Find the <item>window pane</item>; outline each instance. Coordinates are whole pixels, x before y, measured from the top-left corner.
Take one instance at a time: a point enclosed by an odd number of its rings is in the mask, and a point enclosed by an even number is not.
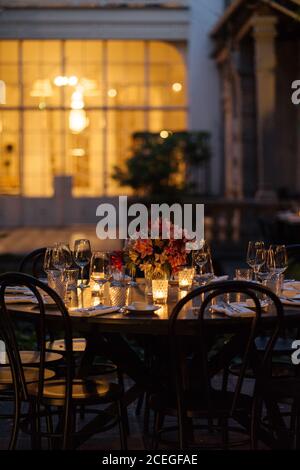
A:
[[[6,106],[13,107],[17,107],[19,104],[19,85],[18,81],[19,77],[18,58],[18,41],[0,41],[0,80],[4,81],[6,85]]]
[[[73,196],[92,196],[104,194],[104,153],[105,131],[105,120],[103,111],[87,111],[86,116],[88,120],[88,125],[81,133],[73,133],[67,126],[66,135],[66,140],[67,162],[68,173],[73,175]]]
[[[19,175],[19,113],[15,111],[0,111],[0,194],[17,194],[20,188]]]
[[[161,130],[176,131],[181,131],[186,130],[186,111],[172,111],[157,110],[149,112],[149,128],[150,132],[161,132]]]
[[[145,104],[145,47],[143,42],[139,41],[108,41],[107,48],[107,55],[108,59],[107,70],[107,84],[108,106],[141,106]]]
[[[24,104],[38,108],[48,106],[60,106],[62,103],[62,90],[58,87],[54,85],[54,78],[62,74],[62,45],[61,41],[43,41],[23,41],[23,50],[22,48],[24,66],[23,67],[24,97]]]
[[[151,106],[174,106],[185,105],[186,101],[185,78],[185,68],[183,59],[174,46],[160,42],[152,42],[149,46],[149,71],[149,82],[150,80],[149,101]]]
[[[131,193],[130,189],[120,187],[118,183],[114,181],[111,177],[115,166],[123,166],[126,159],[131,155],[132,138],[133,132],[142,131],[145,129],[145,115],[143,111],[108,111],[107,138],[107,161],[109,181],[108,190],[108,195],[124,194],[124,191]]]
[[[48,111],[26,111],[24,114],[24,154],[23,173],[24,181],[23,183],[24,195],[37,197],[40,196],[53,196],[53,181],[51,163],[51,153],[53,148],[52,141],[52,137],[49,131],[49,117],[52,118]]]
[[[71,107],[72,95],[76,90],[82,94],[85,107],[92,106],[94,107],[103,105],[103,96],[104,90],[103,86],[104,74],[102,61],[103,61],[103,41],[74,41],[65,41],[65,56],[66,64],[65,73],[67,77],[72,77],[75,84],[64,87],[65,99],[65,107]]]

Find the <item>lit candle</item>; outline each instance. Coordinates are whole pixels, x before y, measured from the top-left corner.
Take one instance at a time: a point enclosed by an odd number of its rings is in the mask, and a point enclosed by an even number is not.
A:
[[[194,268],[183,268],[183,269],[179,271],[178,276],[179,288],[182,289],[187,289],[191,288],[193,282],[194,274]]]
[[[168,293],[168,280],[164,280],[160,279],[158,280],[152,280],[152,288],[153,302],[156,303],[161,304],[165,304],[167,303]]]

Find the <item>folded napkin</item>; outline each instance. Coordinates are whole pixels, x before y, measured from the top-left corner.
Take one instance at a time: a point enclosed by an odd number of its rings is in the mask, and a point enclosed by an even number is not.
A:
[[[209,282],[218,282],[228,280],[229,276],[228,275],[224,275],[222,276],[216,276]]]
[[[300,282],[298,281],[285,281],[283,285],[283,291],[290,291],[299,292],[300,294]]]
[[[233,302],[229,304],[225,303],[221,303],[214,305],[211,306],[211,310],[214,312],[219,313],[223,313],[228,316],[231,317],[253,317],[255,314],[255,312],[249,308],[248,308],[246,303],[242,302]]]
[[[285,295],[288,292],[283,292],[283,294],[280,298],[281,302],[285,305],[288,305],[298,307],[300,306],[300,294],[294,295],[295,296]]]
[[[23,295],[16,295],[18,296],[8,295],[10,296],[5,296],[5,303],[8,304],[27,303],[33,303],[34,299],[34,297],[33,296]]]
[[[5,293],[10,295],[13,294],[19,294],[32,296],[32,292],[27,287],[19,286],[7,286],[5,290]]]
[[[95,316],[104,315],[106,314],[118,312],[120,309],[120,307],[112,306],[99,305],[97,306],[92,306],[84,308],[70,308],[68,313],[72,316]]]

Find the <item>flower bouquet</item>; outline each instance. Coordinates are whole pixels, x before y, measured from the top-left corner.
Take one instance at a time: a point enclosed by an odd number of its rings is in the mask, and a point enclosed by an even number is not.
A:
[[[138,268],[143,271],[146,277],[161,276],[165,276],[169,277],[177,272],[180,266],[186,264],[187,258],[186,244],[188,240],[184,237],[184,232],[176,226],[170,222],[165,222],[160,219],[157,223],[159,224],[159,238],[151,239],[151,231],[149,227],[148,238],[142,235],[136,239],[130,239],[127,245],[124,255],[127,267],[131,270]],[[164,239],[161,234],[166,233],[163,229],[168,229],[169,238]]]

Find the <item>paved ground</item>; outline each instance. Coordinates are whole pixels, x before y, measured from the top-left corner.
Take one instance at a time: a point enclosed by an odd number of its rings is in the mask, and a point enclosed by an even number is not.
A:
[[[120,240],[99,240],[96,235],[96,227],[93,225],[80,225],[78,226],[74,226],[58,228],[30,228],[28,227],[4,230],[0,230],[0,255],[9,254],[23,255],[37,248],[45,246],[51,246],[58,241],[67,241],[72,247],[75,240],[81,238],[87,238],[91,240],[92,247],[96,250],[98,249],[104,251],[118,249],[122,246]]]
[[[143,410],[139,416],[136,416],[136,404],[134,403],[129,407],[128,411],[130,426],[130,436],[128,439],[128,446],[130,450],[140,450],[150,448],[151,442],[151,437],[143,439]],[[94,436],[87,441],[80,449],[85,450],[115,450],[120,449],[120,445],[118,428],[116,427],[109,431]],[[199,448],[205,442],[206,448],[208,444],[213,445],[220,442],[220,435],[216,433],[209,434],[202,431],[201,434],[197,434],[196,437]],[[246,435],[238,433],[230,433],[230,443],[243,441],[242,445],[232,447],[232,449],[249,449],[249,443]],[[7,443],[8,429],[8,422],[0,419],[0,450],[5,448]],[[22,433],[19,437],[18,444],[18,449],[30,449],[30,441],[28,436]],[[177,433],[173,433],[165,434],[165,438],[170,441],[177,442]],[[248,380],[243,391],[251,394],[252,388],[252,381]],[[166,420],[165,425],[169,426],[176,424],[175,420],[170,418]],[[88,421],[89,417],[87,416],[82,420],[78,419],[78,425],[80,426]],[[216,377],[214,386],[218,387],[221,383],[221,377]],[[0,404],[0,413],[5,408],[7,411],[7,405]],[[160,444],[159,449],[169,448],[168,446]],[[128,387],[131,384],[129,378],[126,382]],[[47,442],[45,441],[42,447],[47,448]],[[150,431],[152,428],[152,419],[150,422]],[[232,379],[229,387],[234,385]],[[236,423],[232,422],[229,424],[237,426]],[[259,448],[264,448],[261,444]]]

